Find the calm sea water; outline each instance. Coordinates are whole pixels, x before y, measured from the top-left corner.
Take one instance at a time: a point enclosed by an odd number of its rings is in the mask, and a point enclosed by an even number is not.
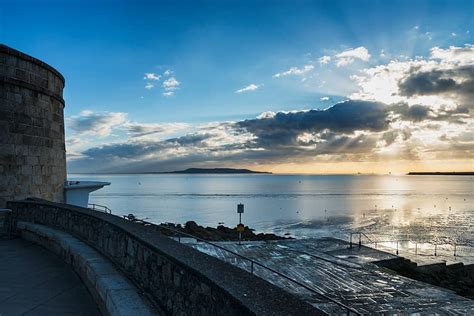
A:
[[[294,175],[91,175],[69,174],[69,180],[86,180],[109,181],[111,185],[91,194],[90,203],[106,205],[116,214],[122,215],[131,213],[156,223],[166,222],[181,223],[192,220],[203,226],[216,226],[220,223],[233,227],[239,222],[235,207],[239,203],[244,203],[243,223],[259,231],[286,234],[301,238],[326,236],[345,237],[349,231],[362,230],[373,238],[384,239],[405,237],[432,242],[456,242],[474,246],[474,178],[467,176],[398,176]]]

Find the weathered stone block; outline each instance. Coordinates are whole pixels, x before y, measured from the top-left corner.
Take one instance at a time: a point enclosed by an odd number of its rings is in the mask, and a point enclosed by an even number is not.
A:
[[[32,169],[33,168],[29,165],[23,165],[21,168],[21,174],[26,175],[31,175],[33,174]]]
[[[31,165],[35,165],[39,164],[39,160],[38,157],[34,156],[27,156],[26,160],[26,164]]]
[[[38,146],[33,142],[34,145],[30,146],[27,145],[29,144],[24,144],[28,146],[28,155],[33,156],[40,156],[41,154],[41,150],[42,148]]]
[[[0,144],[0,155],[14,155],[15,153],[15,146],[12,144]]]
[[[42,176],[33,176],[33,184],[38,185],[39,185],[43,184],[43,180]],[[39,192],[39,188],[37,186],[33,186],[31,189],[31,191],[34,195],[34,193],[38,194]],[[36,165],[35,167],[37,167]]]

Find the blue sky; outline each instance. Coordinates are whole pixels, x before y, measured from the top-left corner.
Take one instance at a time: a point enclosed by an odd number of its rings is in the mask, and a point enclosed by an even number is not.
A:
[[[66,78],[65,98],[66,102],[65,115],[73,121],[94,113],[125,113],[127,122],[149,124],[184,123],[188,128],[177,129],[166,137],[196,132],[196,127],[211,122],[237,121],[254,118],[262,112],[293,111],[308,109],[325,109],[356,94],[360,88],[353,76],[365,69],[418,57],[429,59],[433,48],[463,47],[473,43],[474,5],[472,1],[194,1],[0,1],[0,42],[41,59],[56,67]],[[77,147],[79,151],[106,144],[131,141],[129,131],[112,127],[89,143]],[[78,132],[67,127],[68,137],[74,137]],[[152,74],[156,80],[144,80],[145,74]],[[357,47],[361,49],[344,57],[343,52],[353,52]],[[326,63],[321,59],[324,55],[331,59]],[[165,80],[173,79],[165,89]]]

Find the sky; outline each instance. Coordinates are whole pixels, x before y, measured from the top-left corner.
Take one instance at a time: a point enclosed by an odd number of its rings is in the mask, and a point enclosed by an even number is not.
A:
[[[64,92],[67,159],[69,172],[142,172],[167,171],[192,167],[236,167],[280,173],[404,173],[410,171],[473,171],[474,123],[472,116],[474,109],[474,1],[118,1],[44,1],[0,0],[0,42],[45,61],[60,71],[67,78]]]

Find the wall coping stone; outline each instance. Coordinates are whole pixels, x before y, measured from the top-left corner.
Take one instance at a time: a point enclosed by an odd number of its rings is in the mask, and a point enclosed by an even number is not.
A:
[[[0,82],[16,86],[18,86],[46,95],[58,101],[65,107],[65,102],[63,98],[53,93],[52,93],[47,89],[37,86],[34,85],[30,83],[19,80],[14,78],[10,78],[5,76],[0,76]]]
[[[15,49],[0,43],[0,53],[4,53],[21,59],[35,64],[48,70],[52,72],[58,77],[59,77],[63,84],[64,87],[65,83],[65,79],[63,75],[56,69],[48,64],[36,58]]]
[[[232,299],[251,315],[324,315],[321,311],[290,293],[246,271],[173,240],[161,234],[152,228],[132,222],[117,216],[71,205],[51,202],[34,198],[20,201],[10,201],[7,205],[15,212],[16,207],[27,205],[31,207],[54,207],[85,216],[96,218],[116,227],[129,236],[183,268],[207,280]]]

